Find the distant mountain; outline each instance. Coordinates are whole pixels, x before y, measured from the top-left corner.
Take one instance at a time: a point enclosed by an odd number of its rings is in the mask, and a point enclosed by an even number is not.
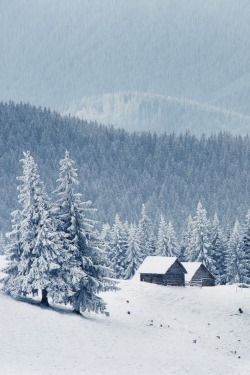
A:
[[[0,68],[0,99],[28,102],[62,111],[66,109],[74,102],[78,102],[84,97],[93,97],[107,93],[131,92],[154,93],[172,98],[181,98],[222,108],[246,115],[250,115],[250,2],[246,0],[210,0],[205,2],[198,0],[156,0],[152,1],[146,0],[73,0],[36,0],[1,0],[0,5],[0,47],[1,51]],[[184,115],[193,121],[193,113]],[[211,125],[207,122],[206,129]]]
[[[106,94],[101,96],[85,97],[71,105],[64,113],[79,117],[88,121],[96,121],[103,124],[112,124],[116,127],[124,128],[129,131],[140,131],[145,130],[160,133],[164,132],[169,133],[173,132],[180,133],[190,129],[197,135],[205,134],[217,133],[221,131],[227,131],[233,134],[246,134],[250,132],[250,116],[227,110],[218,107],[200,103],[182,98],[177,98],[157,95],[137,93],[119,93],[115,94]]]

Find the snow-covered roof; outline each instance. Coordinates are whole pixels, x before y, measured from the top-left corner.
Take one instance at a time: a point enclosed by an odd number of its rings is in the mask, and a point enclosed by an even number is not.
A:
[[[144,273],[161,274],[165,274],[177,259],[177,257],[173,257],[155,256],[147,256],[137,271],[138,274]]]
[[[186,269],[187,273],[185,276],[185,281],[189,282],[192,278],[196,272],[202,264],[201,262],[181,262],[181,263],[184,267]]]

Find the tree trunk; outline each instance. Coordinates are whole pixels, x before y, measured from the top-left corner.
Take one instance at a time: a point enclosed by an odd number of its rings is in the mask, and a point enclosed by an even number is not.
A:
[[[49,306],[48,299],[48,294],[46,289],[42,289],[42,295],[41,304],[45,306]]]
[[[81,315],[81,312],[78,310],[74,309],[73,312],[78,315]]]

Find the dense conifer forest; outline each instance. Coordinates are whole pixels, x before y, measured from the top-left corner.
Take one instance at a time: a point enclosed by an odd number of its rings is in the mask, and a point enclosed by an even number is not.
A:
[[[41,175],[50,194],[55,188],[59,163],[67,148],[78,166],[79,188],[85,200],[91,200],[97,209],[97,219],[102,223],[113,223],[116,213],[124,221],[131,223],[139,221],[142,204],[145,203],[155,231],[157,231],[161,213],[170,222],[172,222],[178,234],[184,228],[189,214],[194,215],[199,201],[205,206],[211,218],[216,211],[223,226],[233,226],[236,218],[243,221],[249,207],[250,195],[250,144],[249,137],[234,136],[222,133],[198,138],[188,133],[177,135],[159,135],[147,133],[129,133],[125,131],[82,121],[74,118],[64,117],[46,108],[37,108],[27,104],[10,103],[0,103],[0,164],[1,176],[0,191],[1,213],[0,218],[1,232],[10,227],[10,212],[14,210],[17,196],[16,187],[16,179],[21,173],[19,160],[22,158],[23,152],[29,150],[39,165]]]

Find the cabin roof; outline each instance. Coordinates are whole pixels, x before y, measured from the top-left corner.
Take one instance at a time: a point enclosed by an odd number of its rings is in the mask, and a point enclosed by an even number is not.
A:
[[[185,276],[185,280],[188,282],[190,281],[196,272],[200,267],[203,264],[200,262],[181,262],[181,263],[184,267],[186,269],[187,273]]]
[[[139,268],[137,272],[137,273],[142,274],[142,273],[149,274],[165,274],[173,264],[177,261],[177,257],[173,257],[155,256],[147,256]],[[181,265],[179,261],[177,262]],[[184,271],[185,273],[185,268]]]

